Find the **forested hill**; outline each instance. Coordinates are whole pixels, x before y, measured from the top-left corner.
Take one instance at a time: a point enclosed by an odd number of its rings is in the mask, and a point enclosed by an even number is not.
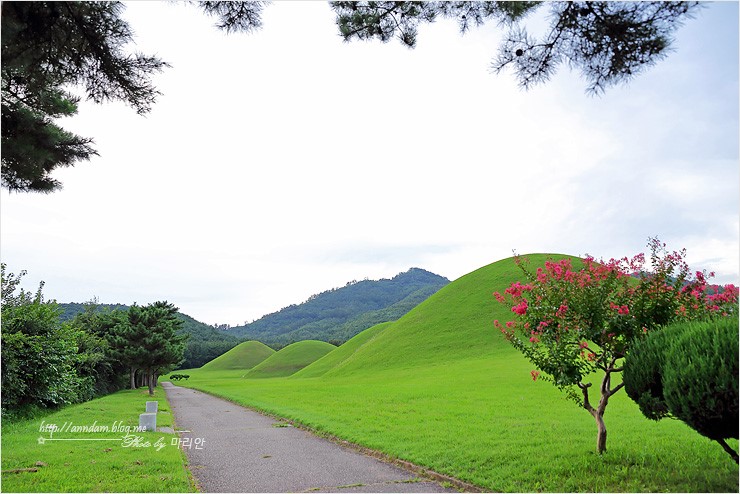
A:
[[[313,296],[300,305],[292,305],[246,325],[231,328],[228,333],[250,340],[257,340],[276,348],[299,340],[314,339],[340,344],[366,329],[379,323],[398,319],[448,283],[449,279],[418,268],[413,268],[390,279],[370,280],[349,283],[344,287],[332,289]]]
[[[185,359],[180,368],[192,368],[199,367],[229,350],[238,344],[241,340],[234,335],[220,331],[185,314],[178,312],[177,316],[183,321],[180,333],[189,335],[184,355]],[[61,321],[70,321],[78,314],[84,312],[86,304],[78,303],[61,303],[57,305],[63,310],[60,317]],[[128,310],[128,306],[121,304],[97,304],[97,310]]]

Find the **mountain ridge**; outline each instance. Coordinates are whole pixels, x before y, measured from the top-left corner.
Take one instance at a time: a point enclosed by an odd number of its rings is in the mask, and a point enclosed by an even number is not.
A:
[[[420,268],[412,268],[389,279],[353,281],[347,283],[344,287],[334,288],[311,296],[303,303],[290,305],[250,323],[228,329],[228,333],[246,339],[260,341],[271,346],[284,346],[295,341],[314,339],[334,343],[343,343],[362,331],[379,323],[397,320],[448,283],[448,279]]]

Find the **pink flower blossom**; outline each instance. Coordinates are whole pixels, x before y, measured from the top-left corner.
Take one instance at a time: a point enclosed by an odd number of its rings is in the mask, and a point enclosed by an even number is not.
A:
[[[505,293],[509,294],[513,297],[520,297],[524,291],[531,291],[533,288],[531,284],[522,285],[520,282],[514,282],[509,288],[505,289]]]
[[[532,370],[530,374],[531,374],[533,382],[534,380],[535,382],[538,378],[540,374],[540,372],[535,370]]]
[[[524,299],[517,305],[511,308],[511,311],[521,316],[525,315],[527,311],[528,307],[528,304],[526,299]]]

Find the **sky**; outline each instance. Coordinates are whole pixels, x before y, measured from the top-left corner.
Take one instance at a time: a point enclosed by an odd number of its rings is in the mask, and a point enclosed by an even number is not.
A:
[[[453,20],[421,26],[415,50],[395,42],[342,42],[327,2],[277,2],[264,9],[264,27],[256,33],[227,35],[214,27],[216,20],[183,3],[129,2],[123,15],[135,32],[136,51],[161,57],[172,66],[152,78],[161,94],[151,112],[142,117],[121,102],[80,104],[78,115],[58,121],[63,128],[93,139],[100,157],[54,172],[65,188],[48,195],[0,192],[0,256],[10,272],[27,271],[24,286],[33,290],[43,279],[45,297],[61,302],[148,303],[166,299],[200,322],[239,325],[353,280],[389,278],[414,266],[454,279],[516,253],[550,252],[610,259],[647,251],[648,238],[658,236],[672,250],[686,249],[691,268],[717,272],[714,282],[738,284],[740,256],[740,196],[738,52],[738,3],[710,3],[676,32],[672,53],[645,73],[596,97],[585,92],[587,82],[565,65],[549,82],[526,91],[519,88],[512,72],[493,73],[490,67],[503,32],[494,22],[461,35]],[[527,25],[534,33],[543,26],[537,15]]]

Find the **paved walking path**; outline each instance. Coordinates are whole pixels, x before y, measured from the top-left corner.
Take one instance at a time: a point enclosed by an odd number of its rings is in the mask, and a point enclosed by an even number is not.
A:
[[[184,448],[189,459],[191,471],[204,492],[377,492],[457,492],[430,481],[417,481],[418,475],[349,449],[300,429],[291,427],[275,427],[276,420],[235,404],[195,390],[176,386],[166,382],[161,384],[166,391],[181,439],[192,439],[190,448]]]

